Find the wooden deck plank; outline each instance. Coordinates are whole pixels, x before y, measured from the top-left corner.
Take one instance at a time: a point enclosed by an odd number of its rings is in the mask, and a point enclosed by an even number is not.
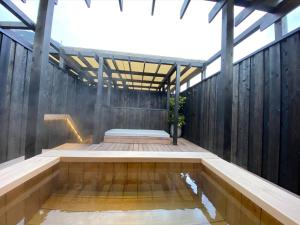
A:
[[[182,138],[178,138],[178,145],[174,145],[170,144],[168,145],[164,144],[142,143],[103,143],[90,145],[86,144],[68,143],[58,146],[52,149],[59,150],[76,150],[99,151],[154,151],[161,152],[159,151],[176,152],[206,152],[208,151]]]

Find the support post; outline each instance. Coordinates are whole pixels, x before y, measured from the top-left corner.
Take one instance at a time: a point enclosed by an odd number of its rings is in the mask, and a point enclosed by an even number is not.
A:
[[[47,76],[47,69],[49,61],[49,50],[51,37],[51,33],[54,9],[55,4],[54,0],[44,0],[39,2],[39,7],[33,47],[32,63],[31,70],[31,74],[29,88],[28,111],[26,133],[25,158],[29,158],[41,152],[42,144],[41,140],[43,136],[42,132],[43,128],[43,115],[44,110],[41,104],[44,101],[48,101],[44,97],[43,93],[40,92],[40,85]]]
[[[170,105],[170,78],[168,78],[167,83],[167,109],[169,115]]]
[[[222,29],[221,68],[221,88],[222,102],[220,102],[221,108],[220,112],[223,112],[222,119],[220,120],[221,124],[220,135],[219,150],[223,153],[221,153],[225,159],[230,161],[231,143],[231,138],[232,104],[232,91],[233,63],[233,59],[234,25],[234,0],[227,0],[222,10]]]
[[[187,89],[190,88],[190,80],[188,80],[187,83]]]
[[[201,81],[205,79],[206,77],[206,66],[203,66],[203,68],[201,74]]]
[[[279,40],[283,35],[287,33],[287,19],[286,17],[282,17],[281,19],[274,24],[275,38],[275,40]]]
[[[97,77],[98,75],[97,91],[95,107],[94,122],[93,141],[94,144],[99,144],[101,140],[101,136],[102,134],[101,130],[102,122],[102,109],[103,103],[102,105],[103,93],[103,65],[104,63],[103,58],[99,57],[99,62],[98,60],[99,65],[98,72]]]
[[[64,69],[65,68],[65,64],[64,59],[62,56],[63,53],[61,52],[59,52],[59,68]]]
[[[174,123],[173,140],[173,145],[177,145],[177,132],[178,126],[179,106],[179,102],[180,84],[180,64],[177,64],[176,67],[176,78],[175,95],[175,99],[174,116]]]
[[[107,87],[108,85],[107,89],[108,87],[107,94],[107,106],[109,106],[110,108],[111,102],[111,86],[112,86],[111,82],[111,78],[112,74],[109,74],[111,75],[107,77],[109,77],[108,82],[108,83]]]

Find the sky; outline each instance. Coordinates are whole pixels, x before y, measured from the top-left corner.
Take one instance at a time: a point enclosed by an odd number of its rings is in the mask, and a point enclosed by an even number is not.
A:
[[[58,0],[58,4],[55,7],[52,31],[52,38],[65,46],[69,46],[145,54],[204,60],[208,59],[221,48],[221,12],[210,25],[208,22],[208,14],[215,3],[201,0],[192,0],[185,14],[184,18],[180,20],[179,15],[182,4],[184,0],[156,0],[155,13],[151,17],[151,8],[152,0],[124,0],[123,12],[120,12],[118,0],[92,0],[91,8],[87,8],[84,0]],[[241,44],[236,47],[234,53],[234,61],[243,57],[268,43],[274,40],[274,28],[271,26],[263,32],[257,32]],[[27,0],[26,5],[20,0],[11,0],[34,21],[36,21],[39,0]],[[234,35],[236,36],[246,29],[250,25],[265,14],[264,12],[256,11],[247,18],[242,24],[235,28]],[[288,19],[289,30],[300,25],[300,10],[299,7]],[[0,20],[16,20],[16,19],[0,6]],[[218,60],[208,68],[208,75],[218,71],[220,62]],[[235,7],[234,12],[236,16],[243,8],[239,7]]]

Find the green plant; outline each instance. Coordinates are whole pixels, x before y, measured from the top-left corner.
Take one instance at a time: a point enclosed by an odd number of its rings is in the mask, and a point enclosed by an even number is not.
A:
[[[183,114],[183,109],[186,102],[186,97],[180,96],[179,97],[179,101],[178,118],[178,126],[181,127],[184,125],[185,125],[185,116]],[[175,99],[176,98],[172,97],[170,99],[170,107],[169,116],[168,120],[170,124],[173,124],[175,119],[174,108],[175,110]]]

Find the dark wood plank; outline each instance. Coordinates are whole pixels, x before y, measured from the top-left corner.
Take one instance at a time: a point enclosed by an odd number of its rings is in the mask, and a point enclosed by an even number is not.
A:
[[[300,146],[300,133],[299,131],[300,121],[299,117],[300,113],[300,97],[299,93],[300,81],[299,73],[300,69],[300,64],[299,60],[300,54],[299,50],[300,48],[300,35],[294,35],[283,42],[281,47],[282,69],[282,93],[281,134],[281,144],[279,172],[279,184],[285,188],[296,193],[300,194],[300,156],[299,152]]]
[[[248,165],[248,155],[249,121],[249,101],[250,79],[250,59],[246,59],[240,64],[239,77],[239,102],[238,125],[238,146],[236,154],[237,162],[237,164],[247,169]]]
[[[10,114],[9,118],[8,139],[8,147],[7,152],[8,150],[7,158],[8,160],[16,158],[21,155],[21,148],[20,150],[21,142],[21,129],[20,129],[22,122],[22,114],[23,100],[24,84],[25,72],[24,68],[26,68],[26,49],[17,43],[15,53],[15,60],[14,60],[12,80],[10,98],[10,108],[9,110]]]
[[[43,119],[38,113],[40,109],[39,102],[39,98],[40,82],[43,77],[47,76],[47,67],[49,63],[49,50],[51,35],[52,21],[54,9],[54,0],[43,0],[45,1],[40,1],[36,27],[35,31],[35,35],[33,47],[33,64],[31,72],[31,76],[29,90],[29,97],[28,120],[26,134],[26,145],[25,158],[29,158],[41,152],[40,138],[42,138],[41,134],[37,128],[37,125],[42,123]]]
[[[21,151],[20,155],[25,155],[25,149],[26,133],[27,121],[28,103],[28,95],[30,79],[30,75],[32,60],[32,55],[31,51],[27,50],[27,51],[26,72],[24,82],[24,88],[23,101],[22,116],[21,135]]]
[[[9,119],[10,97],[11,85],[14,61],[15,43],[13,42],[7,37],[3,34],[1,43],[0,62],[0,75],[1,73],[0,80],[0,121],[1,125],[0,138],[0,161],[3,162],[7,160],[7,155],[8,123]]]
[[[239,65],[236,65],[233,70],[233,82],[232,86],[233,90],[232,109],[232,118],[231,137],[231,161],[234,163],[238,162],[237,161],[237,147],[238,139],[238,119],[239,113],[238,115],[239,103]]]
[[[221,71],[219,75],[223,77],[223,81],[224,89],[223,87],[224,109],[224,127],[223,136],[224,134],[223,143],[224,147],[223,148],[223,155],[225,160],[230,160],[231,142],[231,125],[232,103],[232,87],[233,65],[233,57],[234,35],[234,24],[233,26],[234,18],[234,0],[227,0],[223,7],[222,12],[222,32],[221,55]]]
[[[248,162],[248,169],[252,172],[257,173],[255,174],[261,175],[262,163],[263,128],[263,112],[264,108],[263,104],[264,84],[264,59],[263,52],[261,52],[251,58],[251,81],[250,87],[251,85],[250,94],[250,108],[249,117],[250,115],[249,124],[249,149],[248,153],[249,157]]]
[[[280,46],[281,45],[277,44],[269,48],[268,62],[265,66],[269,67],[267,68],[265,76],[268,76],[269,85],[268,86],[268,106],[265,110],[268,114],[265,130],[268,134],[264,140],[265,144],[264,148],[264,170],[263,176],[274,183],[278,183],[279,160],[280,142],[280,126],[281,118],[280,120],[281,102],[281,70],[280,65],[281,61],[280,56]]]

